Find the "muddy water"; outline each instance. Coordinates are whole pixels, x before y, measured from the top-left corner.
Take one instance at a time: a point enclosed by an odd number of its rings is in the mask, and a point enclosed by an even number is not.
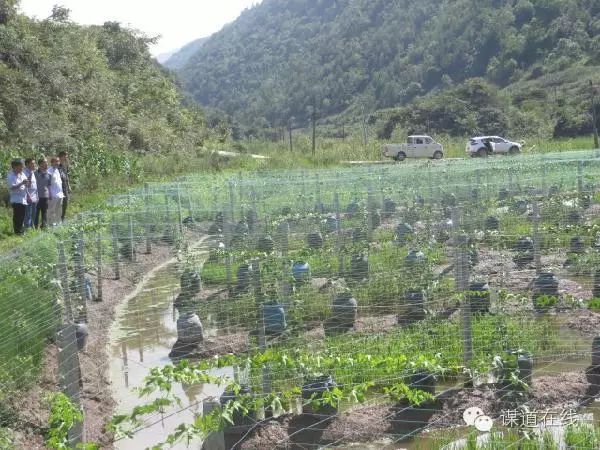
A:
[[[176,325],[177,315],[173,307],[174,298],[178,294],[179,284],[175,263],[173,260],[146,278],[137,294],[122,304],[111,330],[110,351],[110,366],[113,398],[118,402],[117,414],[130,412],[132,408],[143,403],[134,389],[142,385],[151,368],[164,366],[172,363],[168,356],[176,339]],[[208,397],[220,396],[223,390],[217,386],[208,384],[184,387],[177,385],[173,386],[173,393],[181,399],[182,404],[176,408],[167,409],[163,414],[157,414],[145,420],[144,429],[136,433],[134,438],[122,440],[116,443],[115,447],[122,450],[143,449],[164,441],[167,436],[180,424],[193,422],[194,418],[202,412],[202,400]],[[181,444],[171,448],[178,449],[199,449],[202,444],[195,442],[189,446]],[[234,376],[227,369],[214,374]],[[150,401],[152,396],[143,400]]]

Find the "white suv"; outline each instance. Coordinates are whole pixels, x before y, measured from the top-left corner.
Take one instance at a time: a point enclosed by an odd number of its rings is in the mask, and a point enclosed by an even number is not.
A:
[[[506,140],[506,139],[496,136],[485,136],[481,137],[474,137],[469,140],[466,147],[466,153],[473,157],[477,156],[482,157],[486,157],[492,154],[506,154],[515,155],[520,153],[522,148],[522,144]]]

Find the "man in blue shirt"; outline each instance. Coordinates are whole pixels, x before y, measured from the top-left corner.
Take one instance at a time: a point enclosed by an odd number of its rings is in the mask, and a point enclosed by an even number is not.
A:
[[[13,210],[13,223],[14,233],[17,235],[22,235],[27,205],[27,189],[31,184],[27,176],[23,173],[24,165],[23,160],[13,160],[11,164],[12,169],[7,176],[7,183],[10,194],[10,200]]]

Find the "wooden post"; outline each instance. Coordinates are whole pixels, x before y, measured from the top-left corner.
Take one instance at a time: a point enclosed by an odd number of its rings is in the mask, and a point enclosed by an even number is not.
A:
[[[452,211],[452,220],[453,224],[455,253],[454,256],[454,265],[456,288],[457,292],[464,295],[468,291],[469,283],[469,273],[468,254],[465,247],[469,237],[460,234],[460,225],[461,215],[458,209],[454,208]],[[463,360],[465,367],[468,367],[473,357],[471,311],[470,302],[464,297],[461,306],[461,319],[463,335]],[[472,386],[472,379],[468,378],[465,383],[466,386]]]
[[[320,176],[318,172],[315,176],[315,182],[316,190],[315,188],[316,204],[316,210],[317,212],[322,214],[323,212],[322,203],[321,201]]]
[[[234,184],[233,180],[229,180],[228,182],[229,194],[229,207],[230,219],[232,223],[235,222],[235,201],[234,188]]]
[[[306,186],[305,182],[306,178],[306,174],[304,170],[302,170],[301,173],[301,191],[302,207],[302,211],[305,212],[307,211],[306,200]]]
[[[61,390],[78,408],[81,408],[80,395],[81,372],[80,367],[76,334],[76,326],[71,323],[63,326],[60,330],[57,336],[58,352],[58,379]],[[68,432],[69,447],[74,448],[84,441],[84,421],[75,424]]]
[[[149,188],[149,184],[145,182],[144,189],[144,197],[145,209],[144,218],[145,216],[144,222],[145,220],[144,228],[146,236],[146,254],[152,254],[151,241],[151,228],[150,224],[151,220],[150,215],[150,209]]]
[[[135,263],[136,257],[135,246],[134,231],[133,218],[131,210],[131,195],[129,194],[127,199],[128,213],[128,222],[129,244],[129,256],[131,261]]]
[[[226,450],[225,440],[223,431],[218,431],[216,432],[212,432],[207,436],[202,445],[202,450]],[[212,411],[221,407],[219,400],[209,399],[204,399],[203,402],[203,415],[205,416],[209,415]]]
[[[338,192],[334,192],[334,205],[336,213],[337,230],[336,231],[336,244],[338,255],[338,272],[340,277],[343,277],[345,272],[344,265],[344,256],[342,252],[342,220],[340,203],[339,196]]]
[[[177,192],[177,204],[178,224],[178,228],[180,236],[184,235],[183,234],[183,226],[182,207],[181,202],[180,185],[181,184],[177,183],[176,194]]]
[[[111,226],[110,226],[112,238],[114,273],[115,280],[120,280],[120,257],[118,235],[118,224],[115,211],[111,211]],[[115,207],[114,202],[114,197],[111,197],[111,206]]]
[[[578,161],[577,176],[577,187],[579,195],[582,195],[584,190],[583,179],[584,166],[584,162],[582,161]]]
[[[541,219],[539,205],[537,198],[533,203],[533,229],[534,251],[534,259],[536,271],[537,275],[541,273],[542,266],[541,263],[540,242],[539,223]]]
[[[77,287],[79,299],[78,316],[78,323],[88,323],[87,312],[87,299],[85,283],[84,243],[83,232],[79,232],[76,244],[75,262],[75,266],[77,283]]]
[[[58,242],[57,246],[58,248],[58,271],[60,279],[64,305],[63,323],[72,323],[74,320],[74,315],[72,309],[68,278],[68,266],[63,242]]]
[[[374,228],[373,215],[375,212],[373,195],[373,191],[371,177],[372,175],[369,169],[367,185],[368,183],[367,204],[367,228],[368,240],[370,241],[372,240]]]
[[[100,233],[98,233],[96,239],[97,244],[96,253],[96,259],[97,281],[97,290],[96,301],[103,301],[103,285],[102,262],[102,242]]]
[[[311,117],[312,123],[312,152],[313,158],[316,154],[316,118],[317,114],[316,107],[316,101],[317,100],[313,99],[313,104]]]

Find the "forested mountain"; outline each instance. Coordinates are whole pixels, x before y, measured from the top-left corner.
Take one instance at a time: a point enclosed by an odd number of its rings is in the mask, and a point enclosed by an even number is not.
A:
[[[319,117],[341,115],[358,118],[362,112],[401,107],[422,96],[427,96],[428,101],[448,101],[441,93],[470,88],[466,80],[477,78],[479,85],[491,91],[495,103],[504,102],[503,94],[513,106],[517,92],[523,93],[521,83],[543,79],[573,68],[589,68],[600,64],[600,0],[264,0],[261,4],[246,11],[234,22],[206,41],[179,72],[188,90],[201,104],[222,109],[239,121],[259,127],[281,126],[292,118],[299,127],[308,123],[314,106]],[[583,115],[583,106],[567,98],[568,106],[577,109],[576,114]],[[575,91],[580,94],[587,80],[580,80],[581,84]],[[497,90],[507,86],[518,86],[513,89]],[[545,90],[543,82],[538,89]]]
[[[140,153],[171,153],[183,148],[193,148],[203,142],[206,132],[201,111],[183,106],[183,99],[170,73],[155,62],[148,51],[149,39],[115,23],[86,27],[70,22],[68,10],[56,6],[48,19],[40,21],[31,19],[18,13],[18,0],[1,0],[0,6],[0,163],[5,163],[10,157],[35,155],[66,149],[79,154],[79,163],[83,165],[88,159],[101,165],[101,154],[129,151]],[[6,166],[2,165],[0,171],[4,173]]]
[[[172,70],[180,70],[186,65],[189,60],[201,47],[209,38],[201,38],[191,42],[175,52],[163,63],[164,66]]]

